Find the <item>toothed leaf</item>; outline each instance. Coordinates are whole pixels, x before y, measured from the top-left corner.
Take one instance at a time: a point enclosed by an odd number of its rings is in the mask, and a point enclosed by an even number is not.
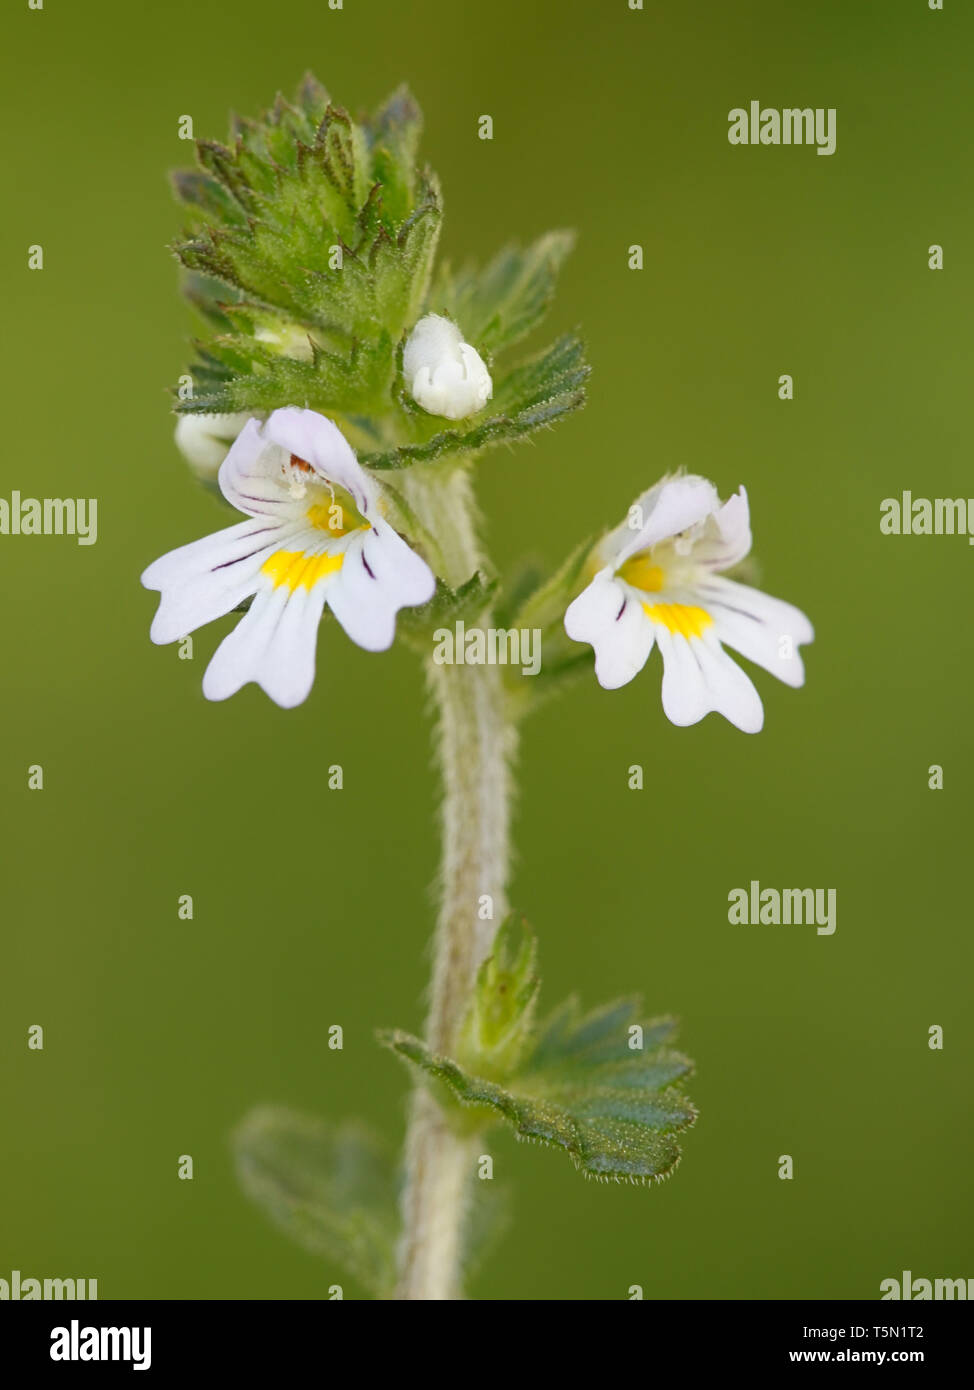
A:
[[[429,312],[448,312],[487,358],[523,337],[540,321],[552,297],[558,270],[572,243],[569,232],[552,232],[525,248],[510,246],[480,271],[442,272],[430,290],[443,210],[436,176],[418,164],[422,114],[406,87],[398,89],[372,117],[355,120],[307,73],[291,102],[280,96],[258,119],[233,116],[227,141],[197,141],[197,168],[173,175],[173,188],[186,216],[184,234],[172,248],[185,269],[185,291],[202,318],[190,393],[181,377],[173,408],[179,413],[266,415],[285,406],[306,406],[350,426],[362,463],[377,470],[398,470],[420,461],[453,460],[542,429],[583,404],[587,368],[580,342],[570,335],[506,371],[491,365],[493,400],[476,415],[456,423],[423,411],[401,375],[404,345],[419,319]]]
[[[329,99],[312,76],[306,76],[293,103],[281,98],[258,120],[235,117],[228,143],[197,141],[198,169],[175,173],[172,186],[188,217],[187,234],[172,248],[190,275],[223,288],[223,303],[210,291],[202,307],[209,318],[229,317],[235,331],[202,344],[204,353],[227,368],[222,385],[199,402],[180,402],[179,410],[264,411],[299,402],[323,411],[380,414],[391,409],[397,347],[419,315],[427,294],[440,227],[441,207],[436,178],[415,168],[421,117],[409,92],[400,88],[371,121],[357,122]],[[226,308],[245,300],[247,313]],[[276,325],[264,330],[261,317]]]
[[[419,440],[363,455],[362,462],[375,469],[398,469],[416,463],[476,452],[489,446],[528,435],[580,407],[585,401],[584,383],[589,371],[580,339],[566,335],[545,352],[513,368],[497,385],[493,399],[479,415]],[[424,427],[429,431],[435,430],[437,422],[433,421]]]
[[[431,294],[431,307],[437,312],[446,313],[459,324],[467,341],[473,343],[481,353],[496,354],[523,338],[542,320],[553,298],[558,272],[574,243],[573,233],[553,230],[526,248],[508,246],[482,271],[467,269],[454,276],[447,267],[440,275]]]
[[[681,1087],[693,1067],[687,1058],[669,1047],[676,1025],[671,1018],[638,1024],[638,1001],[623,1000],[583,1016],[572,998],[542,1024],[532,1051],[515,1076],[501,1084],[466,1070],[452,1059],[432,1054],[423,1042],[401,1031],[384,1032],[379,1039],[420,1071],[440,1094],[458,1103],[472,1128],[503,1120],[512,1127],[519,1138],[564,1149],[585,1176],[644,1184],[670,1176],[682,1153],[676,1136],[693,1124],[697,1114]],[[642,1027],[641,1047],[631,1047],[636,1027]]]

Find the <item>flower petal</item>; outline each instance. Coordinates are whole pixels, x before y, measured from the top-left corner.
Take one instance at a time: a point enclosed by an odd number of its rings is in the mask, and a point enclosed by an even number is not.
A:
[[[687,638],[658,626],[657,637],[663,659],[662,702],[665,715],[677,726],[686,726],[696,723],[711,711],[720,713],[744,733],[757,733],[763,726],[763,707],[758,693],[749,677],[722,649],[711,628],[703,637]]]
[[[238,510],[255,517],[261,516],[275,520],[283,520],[301,515],[303,503],[292,496],[284,471],[288,456],[284,450],[270,445],[258,420],[252,418],[244,427],[231,447],[219,470],[218,481],[224,497]]]
[[[231,611],[258,587],[260,569],[267,556],[291,534],[292,527],[270,523],[264,518],[253,518],[169,552],[147,568],[140,578],[144,587],[161,592],[161,600],[150,630],[151,640],[159,645],[180,639],[201,626]]]
[[[314,682],[317,634],[329,580],[316,582],[310,589],[300,585],[292,590],[286,585],[261,589],[250,608],[233,631],[224,638],[211,660],[203,679],[203,692],[208,700],[225,700],[249,682],[255,682],[282,708],[292,708],[306,700]]]
[[[617,567],[632,555],[673,536],[702,521],[716,511],[719,505],[719,497],[713,484],[704,478],[694,475],[684,475],[665,479],[643,494],[634,505],[642,510],[643,526],[626,541],[625,537],[628,527],[619,528],[615,534],[621,547],[615,561]]]
[[[380,519],[368,531],[355,534],[346,548],[343,567],[329,587],[327,601],[335,617],[350,638],[365,650],[378,651],[387,649],[394,639],[396,613],[403,607],[421,605],[433,597],[436,579],[427,565],[386,522]]]
[[[276,445],[311,465],[322,478],[342,486],[350,493],[363,516],[367,516],[377,496],[375,485],[358,463],[354,452],[336,425],[330,419],[313,411],[296,407],[286,407],[274,411],[267,420],[263,432],[265,442]]]
[[[227,414],[182,414],[177,419],[174,436],[176,445],[200,477],[214,479],[233,442],[251,417],[247,412]]]
[[[746,489],[742,486],[737,494],[733,495],[705,522],[703,534],[694,541],[691,554],[694,563],[699,563],[714,571],[726,569],[742,561],[751,550],[752,538],[749,519],[749,507]]]
[[[610,568],[596,576],[584,591],[569,605],[564,618],[565,631],[571,639],[590,644],[595,651],[595,674],[604,689],[615,689],[627,684],[645,665],[653,646],[654,630],[641,608],[612,577]]]
[[[797,647],[814,639],[813,628],[806,616],[794,606],[747,586],[716,576],[701,587],[714,622],[716,633],[720,640],[788,685],[796,688],[804,684],[804,666]]]

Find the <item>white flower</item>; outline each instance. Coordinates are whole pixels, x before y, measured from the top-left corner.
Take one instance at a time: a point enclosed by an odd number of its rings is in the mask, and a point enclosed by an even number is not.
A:
[[[683,726],[695,723],[710,711],[717,711],[744,732],[758,732],[764,723],[762,702],[749,676],[723,651],[722,642],[794,688],[804,684],[804,671],[798,647],[813,640],[813,626],[798,608],[719,575],[745,557],[751,548],[748,501],[744,488],[722,505],[713,484],[698,476],[668,477],[644,494],[630,511],[638,530],[627,522],[608,535],[598,549],[599,572],[564,614],[567,635],[594,647],[596,676],[603,688],[615,689],[629,682],[644,666],[656,640],[663,659],[662,705],[672,723]]]
[[[252,680],[282,707],[294,707],[306,698],[313,684],[317,630],[325,602],[353,642],[370,651],[385,650],[393,642],[397,610],[427,602],[436,584],[429,567],[379,514],[378,491],[334,423],[309,409],[287,408],[274,411],[263,426],[253,419],[247,423],[221,466],[218,483],[225,497],[250,519],[173,551],[147,567],[141,582],[163,596],[150,631],[153,642],[167,644],[226,614],[253,594],[251,608],[217,649],[204,675],[203,692],[211,700],[225,699]]]
[[[174,436],[177,447],[200,477],[209,480],[214,479],[233,441],[247,422],[252,416],[248,413],[231,414],[185,414],[178,417]]]
[[[464,418],[481,410],[492,395],[493,386],[487,367],[476,350],[464,341],[458,327],[448,319],[430,313],[416,324],[405,345],[403,359],[403,374],[413,398],[427,412],[453,420]]]

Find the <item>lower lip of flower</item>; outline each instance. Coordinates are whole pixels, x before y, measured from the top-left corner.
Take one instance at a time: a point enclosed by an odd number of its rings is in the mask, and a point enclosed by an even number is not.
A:
[[[713,618],[703,609],[695,605],[671,604],[649,604],[645,603],[641,606],[650,620],[663,626],[671,633],[687,637],[701,637],[706,629],[713,625]]]
[[[344,554],[333,555],[327,553],[309,556],[303,552],[280,550],[271,554],[261,567],[261,573],[269,577],[275,589],[286,586],[293,594],[300,586],[310,590],[318,581],[338,571],[344,562]]]

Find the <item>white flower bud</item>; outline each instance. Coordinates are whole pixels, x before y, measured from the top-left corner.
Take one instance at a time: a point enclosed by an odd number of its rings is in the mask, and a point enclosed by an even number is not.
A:
[[[179,416],[175,429],[175,443],[199,477],[208,480],[214,479],[230,447],[251,416],[249,413],[204,415],[200,414],[186,414]]]
[[[416,324],[405,345],[403,360],[403,373],[407,386],[416,402],[427,412],[453,420],[464,418],[480,411],[492,395],[493,385],[487,367],[476,350],[464,341],[458,327],[446,318],[432,314],[425,316]]]

